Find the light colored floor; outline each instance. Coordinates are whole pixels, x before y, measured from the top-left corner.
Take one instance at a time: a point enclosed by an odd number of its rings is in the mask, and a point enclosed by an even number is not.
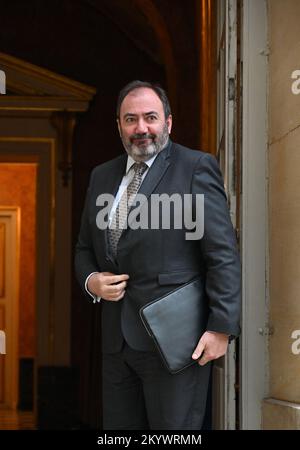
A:
[[[32,430],[36,429],[34,416],[33,412],[28,412],[18,411],[6,409],[0,409],[0,430]]]

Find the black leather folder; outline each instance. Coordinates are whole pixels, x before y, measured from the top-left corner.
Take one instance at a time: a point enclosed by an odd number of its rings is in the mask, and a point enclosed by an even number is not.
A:
[[[206,328],[208,316],[208,307],[204,298],[204,292],[203,281],[198,277],[161,297],[152,301],[140,309],[140,316],[147,331],[152,338],[160,354],[165,365],[170,373],[174,374],[183,370],[198,361],[192,359],[192,354]]]

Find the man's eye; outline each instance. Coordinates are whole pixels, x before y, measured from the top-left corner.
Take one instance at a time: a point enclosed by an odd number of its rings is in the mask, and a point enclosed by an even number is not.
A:
[[[125,123],[132,123],[134,120],[135,119],[131,117],[127,117],[125,121],[127,122]]]
[[[157,119],[156,116],[148,116],[148,119],[151,121],[155,121]]]

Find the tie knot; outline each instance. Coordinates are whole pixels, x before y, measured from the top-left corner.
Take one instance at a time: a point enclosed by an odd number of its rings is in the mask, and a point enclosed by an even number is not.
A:
[[[138,163],[134,163],[133,167],[135,172],[135,174],[139,175],[139,176],[143,175],[143,174],[146,170],[148,167],[146,163],[142,162]]]

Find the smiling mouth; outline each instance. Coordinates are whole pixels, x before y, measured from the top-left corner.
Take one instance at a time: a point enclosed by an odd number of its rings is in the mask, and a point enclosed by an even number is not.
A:
[[[134,138],[136,139],[132,139],[133,144],[134,143],[141,144],[145,144],[149,142],[150,141],[152,141],[152,138]]]

